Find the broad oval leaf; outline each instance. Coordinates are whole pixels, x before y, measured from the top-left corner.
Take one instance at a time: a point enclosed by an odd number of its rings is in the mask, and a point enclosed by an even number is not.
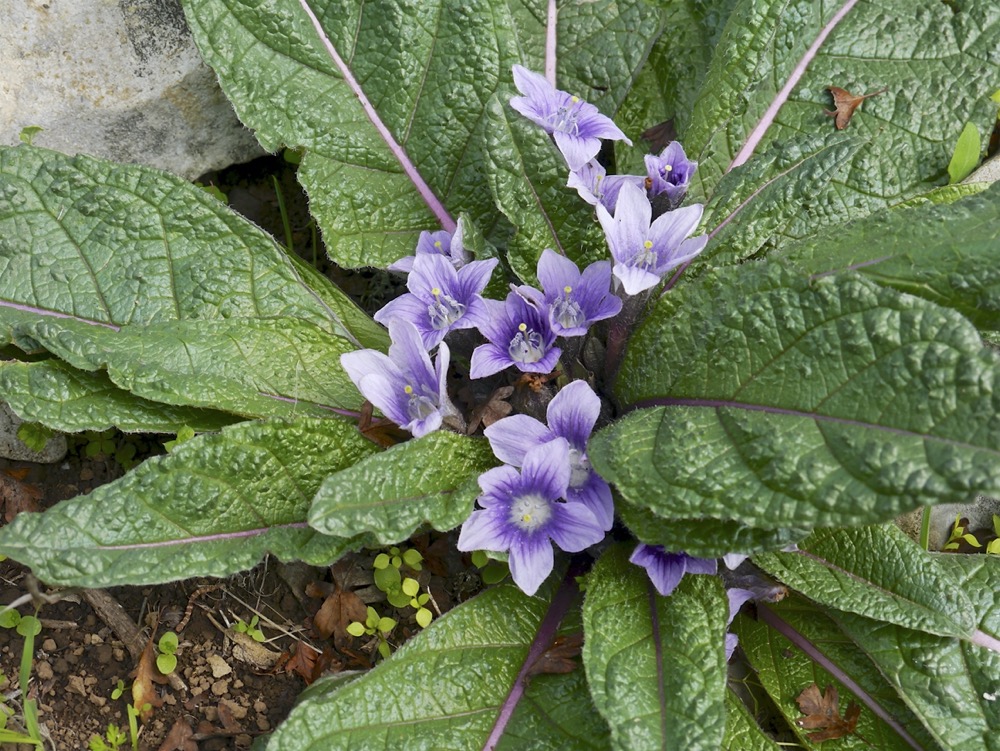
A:
[[[606,551],[589,575],[584,610],[584,662],[593,701],[611,728],[613,748],[631,751],[654,749],[685,751],[717,751],[722,744],[726,722],[725,698],[727,676],[724,647],[728,608],[721,583],[713,576],[686,576],[670,597],[659,597],[643,569],[627,561],[630,550],[621,544]]]
[[[0,552],[31,567],[38,577],[52,584],[93,587],[164,582],[198,576],[225,576],[254,566],[267,551],[283,558],[326,564],[361,540],[324,536],[307,527],[305,519],[312,498],[326,476],[353,464],[377,450],[353,425],[338,420],[301,418],[296,420],[244,423],[223,429],[219,434],[202,435],[178,445],[170,455],[148,459],[129,474],[88,494],[59,503],[43,513],[20,513],[11,524],[0,528]]]
[[[404,645],[381,666],[332,693],[302,700],[269,740],[268,751],[318,751],[349,747],[354,751],[397,748],[417,751],[443,748],[479,751],[484,748],[499,712],[520,673],[549,604],[547,597],[528,597],[510,584],[492,589],[453,609]],[[568,674],[532,676],[497,749],[529,748],[553,751],[607,749],[607,730],[588,698],[581,669]]]
[[[741,701],[735,697],[731,691],[726,691],[727,720],[726,725],[726,735],[720,747],[721,751],[781,751],[781,747],[761,729]]]
[[[940,556],[930,554],[920,548],[892,524],[851,529],[821,530],[802,542],[796,552],[759,555],[754,557],[754,563],[795,590],[819,604],[943,636],[969,639],[979,624],[971,604],[959,586],[959,581],[938,563]]]
[[[989,493],[1000,485],[999,358],[982,347],[976,330],[956,313],[853,276],[806,281],[768,263],[709,274],[664,296],[633,337],[618,379],[618,396],[623,403],[651,407],[629,415],[597,434],[587,452],[598,471],[629,501],[668,519],[716,518],[767,529],[857,525],[888,519],[919,505],[962,499],[976,492]]]
[[[447,431],[436,431],[425,436],[392,447],[385,451],[371,456],[344,470],[328,476],[314,498],[309,515],[309,525],[325,534],[348,537],[368,531],[381,544],[391,544],[407,538],[422,523],[429,523],[434,529],[445,531],[454,528],[467,519],[479,494],[478,475],[496,465],[497,461],[485,439],[468,437]]]

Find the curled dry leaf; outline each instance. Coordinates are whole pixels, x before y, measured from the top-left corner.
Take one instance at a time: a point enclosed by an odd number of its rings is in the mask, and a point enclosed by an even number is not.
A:
[[[806,716],[795,721],[798,727],[817,731],[808,734],[809,740],[816,743],[828,740],[838,739],[855,732],[861,709],[855,702],[850,703],[844,716],[841,716],[839,708],[839,697],[837,689],[829,684],[826,688],[825,694],[821,693],[817,684],[813,683],[801,692],[796,701],[800,709]]]
[[[159,746],[158,751],[198,751],[198,744],[193,738],[194,732],[190,724],[182,717],[177,719],[173,726],[161,745]]]
[[[581,652],[583,641],[583,634],[582,632],[563,636],[557,636],[547,650],[541,654],[528,670],[527,676],[542,674],[563,674],[572,672],[579,665],[575,659]]]
[[[827,88],[833,98],[834,110],[830,111],[824,110],[825,114],[835,118],[835,126],[837,130],[843,130],[848,126],[856,110],[865,99],[879,95],[888,91],[888,87],[863,95],[855,95],[844,89],[832,86]]]
[[[487,402],[476,407],[472,411],[468,423],[467,434],[472,435],[482,423],[483,427],[488,427],[495,422],[510,414],[513,408],[506,400],[514,393],[514,386],[505,386],[494,390]]]
[[[365,622],[367,615],[367,609],[365,603],[353,591],[338,589],[327,597],[320,609],[313,618],[313,624],[317,633],[324,639],[332,637],[335,645],[339,649],[353,642],[353,637],[345,631],[349,624],[356,621]]]
[[[21,511],[35,512],[40,510],[38,503],[41,497],[41,492],[39,488],[23,481],[24,475],[14,470],[6,470],[0,473],[0,502],[3,506],[3,520],[9,524]]]
[[[147,721],[151,715],[153,709],[161,706],[163,702],[157,695],[154,683],[167,683],[166,679],[158,670],[156,666],[156,651],[153,644],[153,635],[151,635],[141,655],[136,668],[131,690],[133,701],[133,705],[143,722]]]

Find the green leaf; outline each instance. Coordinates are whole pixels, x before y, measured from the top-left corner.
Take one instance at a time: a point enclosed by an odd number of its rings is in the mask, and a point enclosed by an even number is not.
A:
[[[795,721],[804,716],[795,702],[796,697],[813,682],[823,691],[827,685],[836,685],[840,698],[840,711],[844,712],[851,700],[861,704],[862,708],[857,728],[859,735],[851,735],[836,741],[837,747],[849,751],[869,751],[873,746],[881,751],[902,751],[912,749],[896,731],[862,702],[845,686],[780,633],[764,623],[741,614],[734,621],[733,630],[738,636],[740,646],[756,672],[761,683],[805,748],[823,751],[829,745],[810,743],[806,737],[808,731],[797,728]],[[840,629],[823,611],[798,596],[792,596],[779,603],[766,605],[860,687],[881,709],[915,739],[918,748],[934,751],[938,748],[920,721],[909,709],[877,667]]]
[[[147,584],[199,576],[225,576],[252,567],[266,551],[283,558],[326,564],[364,540],[323,536],[308,528],[304,520],[313,496],[325,477],[373,453],[377,449],[346,422],[302,418],[292,421],[245,423],[225,428],[218,434],[201,435],[176,447],[169,455],[150,458],[126,476],[85,495],[59,503],[43,513],[23,513],[0,531],[0,551],[30,567],[38,577],[52,584],[99,587],[121,584]]]
[[[347,632],[352,635],[356,637],[360,637],[364,635],[365,631],[364,625],[359,622],[351,622],[346,628]]]
[[[23,422],[18,428],[16,433],[17,438],[31,450],[38,453],[42,452],[50,440],[55,436],[55,432],[51,429],[41,424],[29,422]]]
[[[593,207],[582,200],[575,190],[566,187],[568,169],[564,159],[544,131],[510,108],[494,96],[486,113],[490,126],[487,137],[487,181],[497,205],[517,229],[508,246],[508,256],[513,270],[524,282],[537,284],[536,269],[538,259],[545,248],[550,248],[570,258],[581,268],[607,256],[607,244],[603,233],[594,217]]]
[[[177,634],[172,631],[167,631],[162,635],[158,641],[158,648],[161,653],[166,654],[174,654],[179,646],[179,640]]]
[[[850,137],[823,140],[811,137],[775,143],[758,158],[733,170],[723,177],[706,207],[702,225],[712,228],[709,242],[698,261],[719,265],[738,263],[777,243],[791,221],[809,207],[813,196],[823,193],[832,178],[845,170],[850,159],[865,143],[864,139]],[[813,231],[820,229],[817,222],[813,222]]]
[[[416,751],[446,747],[454,749],[482,749],[503,704],[519,674],[548,606],[548,597],[528,597],[509,584],[489,590],[451,610],[405,644],[382,665],[329,695],[301,701],[270,739],[269,751],[316,751],[349,746],[353,750],[400,748]],[[498,749],[606,749],[607,730],[589,702],[582,670],[563,675],[536,675],[528,683],[525,697],[518,703]],[[400,701],[400,687],[405,687],[405,699]]]
[[[6,608],[0,611],[0,628],[15,628],[22,618],[20,614],[17,610]]]
[[[1000,484],[1000,426],[994,416],[1000,406],[1000,359],[982,347],[976,329],[956,313],[853,276],[806,280],[768,263],[711,273],[664,296],[632,337],[617,383],[620,403],[643,407],[596,434],[587,453],[600,475],[617,487],[624,499],[668,520],[710,518],[766,529],[856,525],[886,520],[915,507],[994,492]]]
[[[102,431],[114,426],[125,432],[175,433],[187,426],[198,432],[214,431],[236,420],[233,416],[212,410],[179,407],[147,400],[116,387],[104,372],[83,372],[57,360],[45,360],[36,362],[0,361],[0,391],[9,405],[22,419],[40,422],[53,429],[65,432]]]
[[[19,619],[16,626],[16,630],[19,635],[27,637],[36,635],[40,633],[42,629],[41,623],[37,617],[31,615],[27,615]]]
[[[849,529],[819,530],[799,545],[801,551],[754,556],[754,563],[793,589],[819,604],[930,633],[968,639],[978,626],[971,604],[959,587],[957,579],[937,564],[939,556],[925,552],[893,524]]]
[[[982,149],[979,129],[971,122],[966,124],[959,136],[955,149],[948,167],[949,183],[958,183],[967,177],[979,164]]]
[[[442,532],[456,527],[468,518],[479,491],[477,479],[481,473],[496,465],[497,461],[485,439],[468,437],[445,431],[435,431],[423,437],[394,446],[326,479],[315,496],[309,516],[310,526],[325,534],[346,537],[368,532],[381,544],[392,544],[408,538],[419,525],[426,523]]]
[[[156,662],[157,670],[163,675],[168,675],[174,671],[177,666],[177,657],[173,654],[161,654],[156,657]]]
[[[851,268],[877,282],[955,309],[981,328],[1000,330],[1000,267],[996,262],[996,249],[1000,236],[1000,185],[994,185],[984,192],[943,205],[920,204],[910,208],[883,211],[783,248],[783,257],[809,274],[827,274]]]
[[[629,549],[620,545],[606,551],[589,575],[583,615],[585,639],[583,654],[590,691],[598,710],[610,726],[613,748],[630,750],[663,749],[718,751],[723,738],[726,720],[724,702],[726,675],[724,645],[728,608],[721,583],[712,576],[686,576],[670,598],[659,597],[643,569],[628,562]]]
[[[726,735],[720,747],[721,751],[781,751],[781,747],[765,733],[758,725],[742,702],[733,695],[732,691],[726,691],[725,699],[727,712]]]
[[[873,139],[871,148],[857,154],[846,171],[821,194],[813,197],[811,212],[848,219],[926,191],[944,180],[956,135],[968,121],[988,133],[995,118],[995,106],[987,99],[1000,79],[1000,62],[990,55],[1000,43],[1000,21],[990,0],[969,0],[957,10],[941,0],[860,0],[832,31],[778,113],[757,153],[771,141],[792,139],[803,133],[825,132],[836,138],[833,121],[823,113],[832,106],[826,88],[833,85],[861,95],[888,85],[890,91],[865,101],[849,123],[851,132]],[[712,194],[722,175],[826,23],[845,3],[817,3],[812,0],[742,0],[729,18],[687,128],[680,134],[687,150],[700,164],[691,192],[695,200]],[[787,229],[792,237],[809,233],[809,220],[805,214]]]
[[[335,297],[345,306],[354,307],[344,295],[325,282],[322,296],[303,282],[297,267],[268,235],[196,187],[172,175],[148,168],[96,160],[85,156],[70,157],[41,149],[24,146],[0,149],[0,330],[6,335],[16,323],[44,320],[76,321],[102,329],[180,321],[217,321],[240,318],[296,318],[354,342],[358,339],[324,300]],[[363,315],[352,317],[351,327],[362,326]],[[370,320],[364,326],[379,329]]]
[[[333,335],[310,322],[294,318],[233,318],[225,320],[175,321],[125,326],[118,331],[64,319],[42,319],[14,326],[17,335],[27,337],[76,368],[88,371],[106,370],[112,383],[144,399],[180,405],[221,409],[249,417],[310,415],[329,416],[337,409],[357,409],[364,400],[339,364],[339,356],[355,348],[347,339]]]

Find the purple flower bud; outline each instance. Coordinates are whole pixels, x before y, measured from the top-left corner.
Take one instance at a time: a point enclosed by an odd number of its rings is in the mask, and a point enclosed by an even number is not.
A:
[[[697,163],[687,159],[680,142],[672,141],[664,149],[659,156],[646,155],[644,159],[650,184],[648,191],[649,198],[656,204],[656,197],[662,197],[665,211],[671,211],[681,204],[685,196],[691,179],[697,168]]]
[[[472,355],[470,371],[471,378],[483,378],[513,366],[524,372],[548,373],[554,370],[562,350],[553,346],[556,336],[551,327],[547,309],[530,302],[515,292],[511,292],[504,303],[493,300],[485,300],[489,316],[477,326],[490,343],[476,347]]]
[[[514,84],[523,96],[511,98],[510,104],[513,109],[542,127],[548,133],[552,134],[557,146],[565,158],[570,169],[579,170],[600,152],[602,138],[622,140],[631,145],[630,141],[611,119],[599,112],[596,107],[568,93],[554,88],[542,75],[528,70],[519,65],[513,65]]]
[[[668,553],[660,546],[639,544],[630,558],[630,562],[645,568],[654,586],[662,596],[669,596],[679,584],[685,573],[696,574],[715,574],[717,570],[717,560],[696,558],[683,553]]]
[[[415,251],[416,255],[428,254],[435,255],[441,255],[449,259],[456,270],[466,265],[472,258],[463,246],[463,221],[460,217],[453,235],[445,230],[431,232],[421,231]],[[388,270],[409,273],[412,269],[414,260],[416,256],[406,256],[387,267]]]

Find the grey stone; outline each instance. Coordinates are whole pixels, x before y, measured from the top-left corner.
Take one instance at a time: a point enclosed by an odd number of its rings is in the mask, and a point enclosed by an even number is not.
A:
[[[996,182],[1000,177],[1000,154],[997,154],[987,160],[962,182],[967,183],[983,182],[990,183]]]
[[[190,179],[209,171],[257,157],[263,153],[250,132],[243,127],[219,87],[214,73],[202,62],[186,23],[178,0],[19,0],[4,3],[0,40],[0,143],[15,145],[24,126],[41,126],[44,130],[34,136],[34,144],[72,154],[84,153],[124,163],[130,162],[161,168]]]
[[[54,463],[60,461],[67,452],[67,443],[65,435],[58,434],[49,440],[42,452],[36,452],[26,446],[17,436],[17,432],[23,421],[4,403],[0,401],[0,457],[13,460],[43,463]]]

